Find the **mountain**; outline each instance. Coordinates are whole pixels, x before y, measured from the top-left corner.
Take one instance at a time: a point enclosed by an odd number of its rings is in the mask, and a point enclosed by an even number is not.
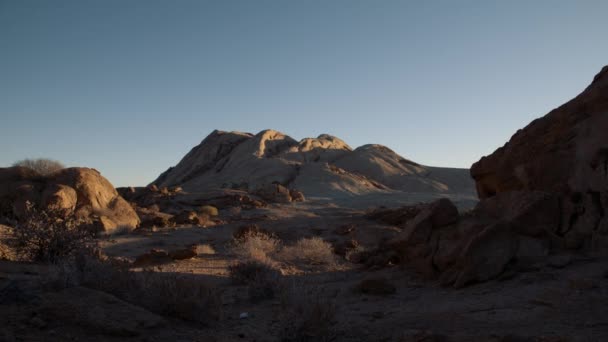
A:
[[[215,130],[193,149],[175,166],[162,173],[153,183],[160,187],[180,186],[188,192],[201,192],[221,188],[239,189],[253,191],[267,184],[276,183],[302,191],[305,196],[330,198],[379,193],[412,193],[457,194],[474,197],[474,184],[467,169],[445,168],[424,166],[404,158],[385,146],[379,145],[366,145],[353,149],[341,139],[324,133],[316,138],[306,138],[298,141],[276,130],[265,130],[256,134]]]

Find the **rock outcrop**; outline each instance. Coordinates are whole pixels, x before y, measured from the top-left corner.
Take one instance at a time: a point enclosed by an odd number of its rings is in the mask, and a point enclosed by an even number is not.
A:
[[[603,192],[608,188],[608,135],[606,131],[608,124],[608,65],[595,78],[593,82],[580,95],[541,118],[535,120],[514,134],[510,141],[490,155],[482,158],[471,167],[471,175],[475,180],[478,194],[481,199],[489,197],[501,192],[516,190],[535,190],[560,193],[587,192]]]
[[[554,246],[571,249],[583,248],[605,254],[608,246],[605,242],[608,236],[608,135],[608,67],[606,65],[587,88],[575,98],[520,130],[503,146],[490,155],[483,158],[472,166],[471,170],[479,196],[490,210],[497,213],[496,201],[507,206],[500,215],[515,216],[525,216],[525,221],[533,221],[527,226],[517,225],[527,231],[528,235],[551,234]],[[521,196],[541,197],[531,201],[520,201]],[[530,203],[533,208],[518,207],[518,203]],[[513,196],[512,200],[505,200],[503,196]],[[501,199],[495,200],[491,198],[500,195]],[[525,192],[508,195],[513,191]],[[533,192],[545,192],[540,195]]]
[[[307,197],[333,198],[364,194],[407,192],[411,193],[460,194],[474,198],[474,187],[467,170],[461,169],[437,168],[420,165],[405,159],[386,147],[379,145],[366,145],[353,150],[348,144],[334,136],[323,134],[315,138],[305,138],[298,142],[285,134],[272,130],[266,130],[256,134],[233,132],[224,132],[216,130],[188,153],[179,163],[162,174],[152,183],[160,188],[179,186],[189,193],[208,192],[220,188],[246,191],[252,193],[267,193],[267,189],[276,184],[295,192],[291,197],[300,201]],[[268,201],[288,202],[289,196],[271,196]]]
[[[73,213],[85,223],[94,225],[108,234],[119,229],[131,230],[136,228],[140,222],[138,216],[131,206],[121,197],[109,181],[102,176],[97,170],[86,168],[67,168],[47,176],[40,175],[29,169],[20,167],[0,168],[0,201],[1,215],[9,218],[20,219],[27,215],[27,202],[31,203],[38,209],[45,210],[52,209],[56,212]]]
[[[574,99],[518,131],[505,146],[474,164],[471,170],[481,200],[472,212],[460,216],[447,199],[428,204],[374,212],[368,217],[403,227],[402,233],[380,248],[375,259],[385,263],[391,252],[397,252],[402,262],[431,277],[438,277],[442,284],[458,287],[497,278],[510,269],[525,268],[543,261],[550,263],[551,255],[575,252],[608,255],[608,115],[608,67],[605,67],[586,90]]]

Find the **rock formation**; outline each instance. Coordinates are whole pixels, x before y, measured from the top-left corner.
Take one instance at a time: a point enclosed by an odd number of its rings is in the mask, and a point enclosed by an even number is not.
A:
[[[401,262],[411,265],[425,275],[439,277],[441,283],[458,287],[495,278],[508,270],[548,260],[550,254],[575,253],[608,255],[608,121],[608,66],[595,77],[591,85],[577,97],[517,132],[506,145],[474,164],[471,170],[481,200],[472,212],[460,216],[449,200],[443,199],[430,204],[374,212],[368,217],[401,226],[403,232],[378,250],[380,255],[371,261],[385,263],[397,253]]]
[[[471,166],[471,175],[475,180],[479,197],[483,199],[505,191],[516,190],[535,190],[568,194],[569,193],[602,192],[606,191],[608,182],[608,135],[605,131],[608,127],[608,65],[602,70],[582,93],[570,101],[531,123],[514,134],[510,141],[490,155],[483,158]]]
[[[354,150],[339,138],[324,134],[316,138],[307,138],[297,141],[277,131],[265,130],[255,135],[237,132],[224,132],[216,130],[195,147],[175,166],[162,173],[152,184],[160,188],[178,186],[189,192],[205,192],[219,188],[244,190],[253,193],[266,193],[270,184],[278,184],[288,189],[301,191],[302,195],[298,194],[293,198],[316,197],[333,198],[337,196],[350,196],[359,194],[401,192],[460,194],[473,195],[473,183],[466,170],[428,167],[407,160],[386,147],[379,145],[365,145]],[[282,196],[278,201],[283,203],[288,196]]]
[[[13,167],[11,168],[0,168],[0,216],[18,219],[25,217],[28,202],[38,209],[42,210],[53,209],[59,212],[74,213],[87,224],[92,224],[105,232],[110,233],[118,229],[124,229],[133,230],[139,223],[139,218],[131,206],[117,192],[110,182],[102,176],[97,170],[86,168],[67,168],[50,175],[43,176],[30,169],[22,167]]]

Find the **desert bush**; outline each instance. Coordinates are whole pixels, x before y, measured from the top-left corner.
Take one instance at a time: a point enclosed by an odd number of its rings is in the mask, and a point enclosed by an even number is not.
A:
[[[216,254],[216,252],[212,245],[208,244],[203,244],[198,247],[198,254],[207,255],[212,255]]]
[[[154,312],[164,315],[200,323],[204,323],[210,320],[216,320],[220,318],[221,314],[221,297],[219,291],[215,288],[200,280],[196,279],[195,275],[171,273],[160,273],[148,270],[138,274],[140,278],[137,284],[142,292],[139,296],[140,299],[135,302]]]
[[[272,264],[273,262],[272,256],[280,250],[280,240],[274,236],[263,232],[251,231],[241,236],[234,241],[233,251],[240,259],[257,261],[261,263]]]
[[[18,255],[32,261],[55,263],[68,258],[81,249],[88,248],[95,244],[94,239],[94,232],[72,213],[66,211],[54,209],[42,210],[38,210],[31,204],[27,202],[26,207],[26,218],[16,224],[13,230],[16,251]]]
[[[235,283],[247,285],[248,293],[249,298],[254,302],[275,297],[282,287],[282,274],[273,265],[256,261],[249,260],[229,267],[230,276]]]
[[[13,248],[8,244],[4,241],[0,240],[0,260],[7,260],[12,261],[17,260],[17,256]]]
[[[204,205],[199,209],[199,213],[208,215],[209,217],[218,216],[219,214],[218,210],[216,207],[208,205]]]
[[[294,262],[302,262],[315,265],[326,265],[330,266],[336,263],[333,253],[331,244],[318,237],[314,237],[310,238],[304,238],[299,240],[292,246],[285,247],[281,252],[282,258]]]
[[[103,259],[86,251],[67,261],[56,265],[56,271],[51,282],[54,287],[84,286],[111,294],[123,300],[145,308],[151,312],[184,320],[205,324],[212,320],[217,320],[221,318],[221,294],[219,290],[190,274],[164,273],[149,269],[139,272],[129,270],[129,264],[111,259]]]
[[[36,159],[25,159],[15,162],[12,166],[17,166],[26,167],[35,171],[42,175],[49,175],[54,173],[66,167],[60,162],[55,160],[43,158],[38,158]]]
[[[307,292],[302,289],[293,286],[284,293],[284,307],[286,311],[282,320],[282,332],[281,341],[297,342],[322,341],[333,341],[337,339],[337,334],[334,328],[336,315],[336,305],[330,300],[324,298],[314,290]]]

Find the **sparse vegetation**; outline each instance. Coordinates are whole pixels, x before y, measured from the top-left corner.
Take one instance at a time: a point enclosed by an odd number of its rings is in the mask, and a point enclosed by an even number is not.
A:
[[[336,316],[336,305],[331,301],[326,299],[313,291],[306,293],[300,288],[293,287],[285,293],[285,301],[284,305],[286,312],[283,318],[283,328],[281,341],[297,342],[320,341],[332,341],[336,340],[336,332],[334,328]]]
[[[212,255],[216,254],[216,252],[212,245],[208,244],[203,244],[198,247],[198,254],[205,255]]]
[[[283,285],[281,272],[269,264],[251,260],[248,260],[229,267],[230,277],[237,283],[247,285],[249,298],[253,301],[274,298]]]
[[[24,219],[17,223],[12,233],[14,237],[16,251],[19,256],[31,261],[56,263],[68,258],[81,249],[88,248],[94,245],[94,233],[92,229],[75,217],[73,213],[55,209],[41,210],[36,208],[31,204],[27,202],[26,207],[27,216]]]
[[[109,293],[123,300],[143,307],[151,311],[159,314],[199,323],[204,323],[221,318],[221,304],[220,293],[218,289],[197,278],[195,275],[157,272],[152,269],[148,269],[141,272],[130,271],[127,264],[115,260],[99,258],[89,253],[82,253],[68,262],[60,264],[56,267],[58,271],[54,280],[55,286],[83,286]]]
[[[199,213],[208,215],[210,217],[218,216],[219,214],[219,212],[217,208],[213,206],[208,205],[204,205],[199,209]]]
[[[251,260],[266,264],[273,264],[274,262],[272,257],[279,251],[281,244],[279,239],[272,235],[258,231],[250,231],[236,239],[234,243],[233,252],[242,260]]]
[[[292,246],[284,247],[281,253],[282,258],[294,262],[302,262],[314,265],[326,265],[330,266],[336,263],[331,244],[318,237],[313,237],[311,238],[304,238],[299,240]]]
[[[43,158],[38,158],[36,159],[25,159],[15,162],[12,166],[17,166],[26,167],[35,171],[44,176],[52,174],[66,167],[60,162],[55,160]]]

